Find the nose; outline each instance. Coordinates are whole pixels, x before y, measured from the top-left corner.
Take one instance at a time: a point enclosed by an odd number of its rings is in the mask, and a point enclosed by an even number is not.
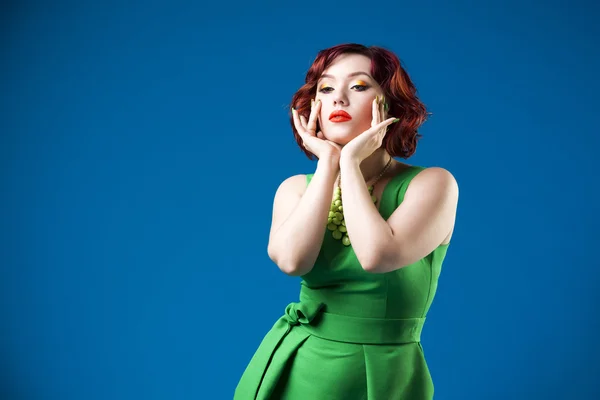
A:
[[[348,104],[348,100],[345,94],[342,90],[338,90],[335,94],[333,98],[334,104],[334,106],[347,106]]]

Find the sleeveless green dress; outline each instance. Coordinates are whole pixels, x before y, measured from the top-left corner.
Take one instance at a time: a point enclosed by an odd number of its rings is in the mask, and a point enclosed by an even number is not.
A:
[[[449,244],[441,245],[424,258],[413,264],[388,273],[376,274],[363,271],[351,246],[345,246],[326,230],[323,244],[313,269],[302,277],[299,301],[287,305],[284,314],[267,333],[243,374],[235,391],[234,400],[260,399],[309,400],[421,400],[433,398],[434,388],[420,341],[421,331],[429,308],[436,292],[438,279]],[[403,200],[408,184],[425,167],[411,166],[392,178],[384,188],[379,205],[379,213],[386,221]],[[309,184],[313,174],[309,174],[306,179]]]

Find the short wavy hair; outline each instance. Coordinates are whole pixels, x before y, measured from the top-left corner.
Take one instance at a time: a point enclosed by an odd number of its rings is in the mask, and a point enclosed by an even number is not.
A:
[[[398,117],[400,121],[390,126],[382,144],[391,156],[406,159],[413,155],[416,150],[417,142],[421,137],[417,129],[427,120],[428,113],[425,106],[418,98],[416,88],[402,65],[401,61],[393,52],[377,46],[366,47],[360,44],[350,43],[335,46],[319,51],[305,77],[305,84],[293,95],[291,104],[299,113],[307,118],[310,114],[311,101],[316,95],[316,85],[322,74],[334,61],[337,57],[343,54],[362,54],[371,60],[371,75],[382,88],[386,101],[389,106],[388,115]],[[315,155],[303,147],[303,142],[294,125],[293,118],[290,112],[290,121],[295,139],[301,149],[309,159],[314,160]],[[320,128],[317,121],[317,132]]]

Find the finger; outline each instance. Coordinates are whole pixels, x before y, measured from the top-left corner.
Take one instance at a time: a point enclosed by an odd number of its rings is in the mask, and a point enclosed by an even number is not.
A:
[[[299,115],[299,117],[302,127],[306,129],[306,119],[303,115]]]
[[[302,125],[300,118],[305,118],[302,116],[299,117],[297,110],[293,109],[292,110],[292,111],[294,122],[295,127],[298,134],[302,140],[302,144],[305,149],[306,147],[306,142],[308,133],[307,133],[305,128]]]
[[[332,141],[328,140],[326,141],[328,142],[337,148],[337,149],[341,151],[342,149],[341,145],[338,144]]]
[[[316,130],[316,125],[317,117],[319,114],[321,107],[321,102],[318,98],[315,102],[313,107],[312,107],[307,126],[307,130],[315,132]]]
[[[377,97],[373,100],[372,107],[372,121],[371,126],[373,127],[379,123],[378,118],[378,97],[376,96]]]
[[[300,120],[301,122],[303,127],[307,133],[314,136],[315,134],[314,130],[312,130],[308,129],[308,124],[306,119],[304,116],[300,115]]]
[[[318,131],[320,132],[317,132],[317,137],[321,139],[324,139],[324,135],[323,135],[322,131]]]
[[[294,124],[295,127],[299,134],[302,130],[302,133],[305,129],[302,125],[297,111],[293,107],[292,109],[292,113]]]
[[[394,117],[392,117],[385,120],[374,126],[370,129],[371,133],[376,132],[386,132],[385,128],[395,122],[399,121],[399,119]]]

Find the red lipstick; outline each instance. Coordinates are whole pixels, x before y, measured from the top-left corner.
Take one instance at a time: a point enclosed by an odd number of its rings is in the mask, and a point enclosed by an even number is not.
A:
[[[337,110],[333,112],[329,115],[329,120],[333,122],[345,122],[350,120],[353,118],[348,113],[342,110]]]

